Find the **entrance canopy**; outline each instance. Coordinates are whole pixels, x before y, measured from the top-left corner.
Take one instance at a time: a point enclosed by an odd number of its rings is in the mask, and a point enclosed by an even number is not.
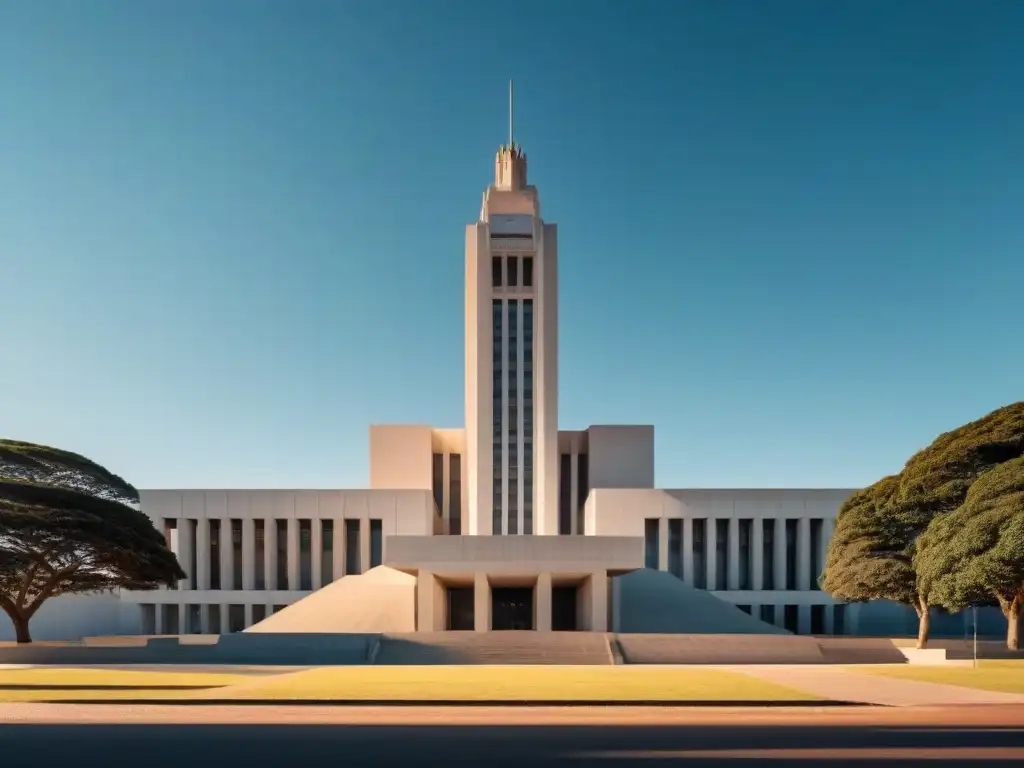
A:
[[[481,572],[488,574],[492,581],[506,576],[511,587],[516,577],[527,578],[542,573],[584,577],[599,571],[613,576],[644,568],[644,541],[642,537],[598,536],[398,536],[387,537],[384,555],[385,565],[414,575],[422,570],[450,579],[465,578]]]

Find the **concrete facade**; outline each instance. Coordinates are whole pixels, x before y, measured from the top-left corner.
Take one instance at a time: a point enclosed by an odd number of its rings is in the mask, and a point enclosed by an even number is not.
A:
[[[687,585],[708,591],[768,623],[800,633],[855,633],[860,608],[836,606],[815,586],[836,515],[849,490],[656,490],[653,426],[599,425],[572,431],[558,429],[558,238],[556,225],[541,219],[538,190],[527,182],[527,156],[511,141],[496,154],[494,182],[484,192],[479,220],[467,226],[465,245],[465,427],[441,429],[426,425],[371,426],[369,490],[155,490],[142,492],[142,509],[165,535],[188,576],[175,589],[53,602],[44,609],[35,628],[38,639],[74,639],[85,635],[227,633],[245,630],[326,587],[341,599],[361,583],[377,585],[356,602],[384,594],[405,613],[382,629],[366,616],[337,624],[365,631],[400,628],[428,632],[453,628],[455,610],[478,631],[491,630],[498,602],[536,630],[561,622],[582,630],[603,631],[617,624],[616,577],[643,568],[671,573]],[[382,565],[416,578],[415,597],[399,583],[355,579]],[[309,611],[300,622],[309,632],[317,611]],[[271,632],[281,619],[257,629]]]

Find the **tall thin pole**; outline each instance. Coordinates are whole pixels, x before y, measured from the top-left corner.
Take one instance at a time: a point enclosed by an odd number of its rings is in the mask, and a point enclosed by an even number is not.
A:
[[[978,661],[977,619],[977,607],[972,605],[973,621],[973,668],[977,669]]]
[[[514,89],[513,80],[510,78],[509,85],[509,144],[510,148],[514,148]]]

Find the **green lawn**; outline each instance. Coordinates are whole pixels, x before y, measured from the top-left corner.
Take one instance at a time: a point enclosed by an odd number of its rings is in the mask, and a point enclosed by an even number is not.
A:
[[[735,672],[713,669],[672,669],[636,666],[580,667],[491,667],[469,666],[369,667],[329,667],[261,676],[167,672],[143,672],[87,669],[36,669],[0,671],[0,701],[169,700],[230,699],[240,701],[469,701],[575,701],[599,703],[603,701],[728,702],[740,703],[766,701],[794,702],[821,701],[817,697]]]
[[[261,679],[203,694],[207,697],[247,700],[339,700],[356,701],[379,700],[434,701],[695,701],[814,701],[816,697],[734,672],[708,669],[671,669],[635,666],[581,667],[500,667],[466,666],[380,667],[322,668]]]
[[[856,667],[857,671],[869,674],[909,680],[919,682],[927,682],[953,685],[991,691],[1024,694],[1024,660],[980,660],[977,668],[960,666],[924,666],[908,665],[869,667]]]

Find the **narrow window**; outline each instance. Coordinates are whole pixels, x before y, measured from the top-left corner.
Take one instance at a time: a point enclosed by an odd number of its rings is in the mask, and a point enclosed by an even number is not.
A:
[[[276,521],[276,541],[278,557],[277,568],[277,589],[282,590],[287,590],[296,589],[297,585],[290,584],[288,576],[289,569],[288,548],[288,521],[281,518]]]
[[[819,518],[810,519],[810,572],[809,576],[810,582],[807,588],[811,590],[820,590],[819,578],[823,569],[822,557],[823,545],[823,527],[824,520]],[[815,634],[821,634],[816,631]]]
[[[659,562],[659,519],[649,519],[645,519],[645,569],[658,570]]]
[[[382,564],[383,543],[382,524],[382,520],[373,518],[370,522],[370,568],[376,567]]]
[[[322,520],[322,546],[321,569],[321,583],[325,586],[333,582],[334,578],[333,566],[334,552],[334,527],[333,520]]]
[[[679,578],[683,579],[682,559],[683,520],[678,518],[668,520],[669,546],[669,558],[668,567],[669,571]]]
[[[233,585],[235,589],[243,589],[244,584],[243,567],[243,524],[241,519],[232,519],[230,523],[232,531],[232,557]]]
[[[502,287],[502,257],[496,256],[492,258],[492,287]]]
[[[507,286],[512,287],[518,286],[518,265],[519,261],[517,257],[512,256],[507,259]]]
[[[559,480],[560,489],[559,502],[559,535],[571,535],[571,503],[571,454],[561,454]]]
[[[265,571],[265,536],[264,521],[258,518],[254,523],[255,533],[254,537],[255,541],[254,561],[255,581],[254,586],[256,590],[263,590],[267,589]]]
[[[716,564],[715,585],[711,588],[724,590],[729,588],[728,580],[729,560],[729,519],[716,519]]]
[[[443,501],[444,483],[443,479],[444,457],[443,453],[434,453],[432,456],[432,473],[433,495],[435,504],[439,512],[443,512]]]
[[[707,518],[693,519],[692,528],[692,549],[694,580],[694,586],[701,589],[706,589],[707,585],[706,558],[706,551],[707,541],[706,532]]]
[[[776,590],[774,574],[775,576],[775,519],[767,518],[762,520],[763,529],[762,576],[762,590]]]
[[[528,257],[524,257],[522,261],[522,285],[525,287],[533,287],[533,258]]]
[[[461,535],[461,455],[453,452],[449,457],[449,513],[448,532],[452,535]]]
[[[299,522],[299,562],[300,568],[298,589],[303,590],[312,590],[312,520],[302,518]]]
[[[210,548],[209,571],[210,589],[217,590],[221,589],[221,577],[220,558],[221,534],[224,526],[222,524],[224,521],[218,519],[208,521],[210,533]],[[225,545],[227,545],[227,537],[225,536]]]
[[[744,590],[752,590],[751,556],[751,543],[753,519],[739,519],[739,589]]]
[[[345,571],[346,575],[356,575],[361,572],[360,561],[359,519],[347,519],[345,522]]]

